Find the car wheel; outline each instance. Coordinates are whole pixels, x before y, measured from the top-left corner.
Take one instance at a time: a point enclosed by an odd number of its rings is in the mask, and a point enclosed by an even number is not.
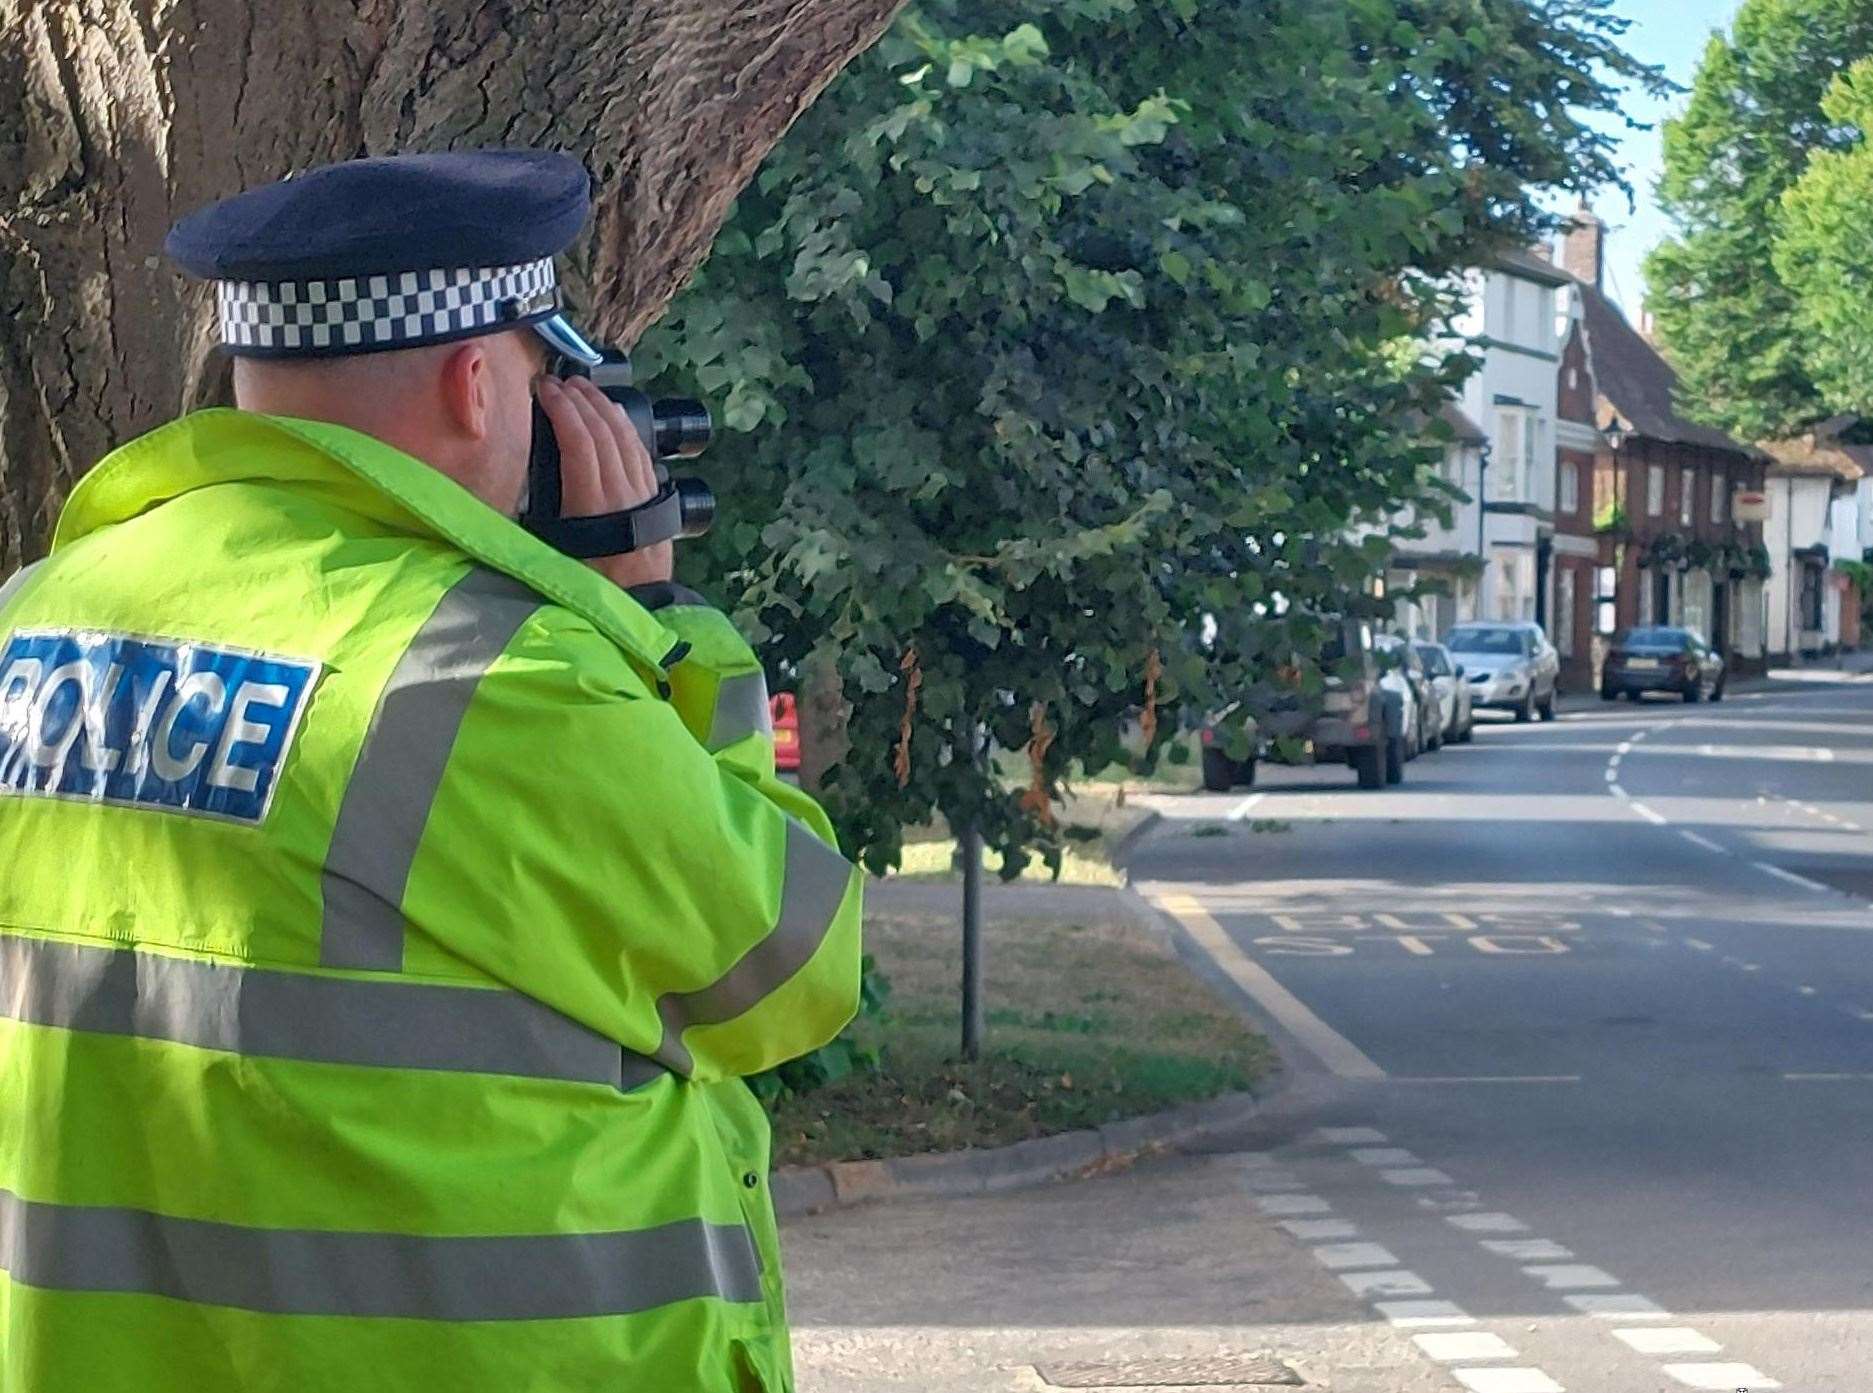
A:
[[[1386,747],[1384,778],[1386,784],[1391,785],[1401,784],[1404,776],[1405,752],[1403,737],[1398,737],[1388,740]]]
[[[1226,792],[1235,786],[1239,776],[1239,768],[1236,763],[1220,751],[1206,747],[1202,752],[1202,786],[1209,791]]]
[[[1528,723],[1534,719],[1535,709],[1534,695],[1532,687],[1515,711],[1514,718],[1517,723]]]
[[[1556,702],[1558,693],[1551,690],[1546,700],[1539,706],[1539,712],[1542,722],[1553,722],[1556,718]]]
[[[1385,783],[1385,750],[1377,745],[1368,745],[1352,751],[1348,759],[1357,775],[1358,786],[1363,789],[1378,789]]]

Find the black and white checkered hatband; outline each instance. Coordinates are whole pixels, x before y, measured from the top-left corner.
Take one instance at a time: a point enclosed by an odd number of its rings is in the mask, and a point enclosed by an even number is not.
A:
[[[540,319],[558,308],[557,283],[552,258],[505,267],[422,270],[338,279],[280,282],[217,282],[217,296],[222,343],[231,351],[259,356],[317,355],[362,352],[448,341]]]

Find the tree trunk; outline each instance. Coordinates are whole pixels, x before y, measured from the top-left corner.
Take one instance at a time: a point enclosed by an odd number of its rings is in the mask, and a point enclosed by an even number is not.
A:
[[[56,510],[74,479],[105,452],[190,406],[223,398],[226,363],[209,353],[209,295],[161,258],[161,240],[176,217],[213,199],[312,164],[364,154],[502,145],[558,147],[586,161],[598,203],[589,237],[570,259],[571,294],[596,334],[630,343],[701,261],[731,202],[775,142],[845,63],[877,38],[903,0],[292,0],[0,0],[0,577],[45,551]]]

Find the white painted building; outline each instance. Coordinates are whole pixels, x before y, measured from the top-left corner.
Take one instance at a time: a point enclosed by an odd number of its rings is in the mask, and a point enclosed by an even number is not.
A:
[[[1550,262],[1530,253],[1514,252],[1501,255],[1490,268],[1469,274],[1469,308],[1455,325],[1482,358],[1482,367],[1465,384],[1459,403],[1464,414],[1477,424],[1490,442],[1480,480],[1465,479],[1464,490],[1481,503],[1485,561],[1479,590],[1462,617],[1482,616],[1495,619],[1549,621],[1552,611],[1551,553],[1556,499],[1557,387],[1561,350],[1579,310],[1571,276]],[[1471,538],[1476,537],[1477,503],[1466,506],[1456,529]]]
[[[1873,446],[1853,444],[1841,437],[1857,424],[1853,418],[1835,418],[1796,438],[1765,445],[1774,460],[1764,483],[1770,512],[1763,531],[1773,571],[1766,589],[1766,631],[1769,654],[1783,659],[1834,651],[1846,634],[1858,634],[1851,616],[1843,623],[1843,602],[1855,602],[1849,583],[1832,572],[1835,560],[1860,561],[1873,540],[1873,502],[1868,485],[1873,476]]]

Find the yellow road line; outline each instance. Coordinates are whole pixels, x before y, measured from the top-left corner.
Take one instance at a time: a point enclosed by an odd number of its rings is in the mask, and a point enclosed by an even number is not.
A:
[[[1339,1078],[1383,1081],[1386,1072],[1347,1039],[1335,1031],[1260,966],[1248,957],[1195,898],[1185,893],[1153,896],[1153,903],[1177,920],[1216,966]]]

